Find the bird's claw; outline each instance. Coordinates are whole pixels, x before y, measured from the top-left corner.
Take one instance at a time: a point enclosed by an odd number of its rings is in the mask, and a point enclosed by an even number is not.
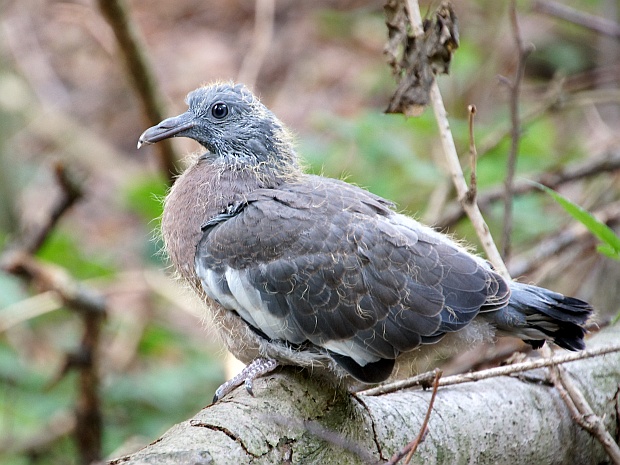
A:
[[[245,387],[247,392],[253,397],[254,397],[253,388],[253,380],[249,378],[248,378],[246,379],[245,380]]]
[[[272,371],[277,367],[278,363],[275,359],[257,358],[244,368],[241,372],[231,379],[221,385],[216,391],[213,400],[213,404],[242,384],[244,384],[247,392],[252,396],[254,396],[253,389],[253,380]]]

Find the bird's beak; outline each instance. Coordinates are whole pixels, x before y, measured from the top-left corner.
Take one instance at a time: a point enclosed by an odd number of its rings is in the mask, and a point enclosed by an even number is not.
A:
[[[193,113],[187,112],[178,116],[165,119],[157,125],[150,128],[143,132],[139,138],[137,145],[138,150],[143,144],[153,144],[162,140],[179,135],[183,132],[195,126]]]

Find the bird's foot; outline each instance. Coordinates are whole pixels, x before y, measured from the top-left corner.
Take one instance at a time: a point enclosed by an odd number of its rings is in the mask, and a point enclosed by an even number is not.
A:
[[[214,404],[216,402],[242,384],[245,384],[245,387],[248,393],[253,396],[253,380],[272,371],[278,366],[278,362],[273,359],[257,358],[244,368],[241,372],[231,379],[220,386],[216,391],[213,400]]]

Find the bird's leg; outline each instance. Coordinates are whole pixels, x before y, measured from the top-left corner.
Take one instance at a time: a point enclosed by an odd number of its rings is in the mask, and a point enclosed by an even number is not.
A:
[[[232,391],[243,383],[248,393],[253,396],[253,380],[272,371],[278,366],[278,362],[274,359],[260,358],[256,358],[239,373],[234,377],[220,386],[216,391],[213,400],[214,404],[224,396]]]

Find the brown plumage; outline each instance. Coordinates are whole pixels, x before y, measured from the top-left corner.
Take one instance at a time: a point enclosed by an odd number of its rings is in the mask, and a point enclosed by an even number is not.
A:
[[[428,368],[433,358],[447,356],[476,342],[504,334],[516,336],[538,348],[547,338],[572,351],[583,348],[584,325],[592,310],[587,303],[541,288],[504,280],[485,262],[441,234],[393,210],[391,203],[362,189],[337,180],[302,173],[291,139],[283,124],[242,85],[218,84],[197,89],[188,96],[189,110],[142,133],[139,144],[154,143],[170,136],[192,137],[208,150],[179,178],[166,199],[162,227],[166,249],[178,273],[209,303],[217,326],[231,352],[247,364],[258,358],[252,369],[218,391],[216,399],[244,380],[251,391],[251,377],[274,368],[275,362],[315,368],[370,384],[382,381],[404,366],[416,370]]]

